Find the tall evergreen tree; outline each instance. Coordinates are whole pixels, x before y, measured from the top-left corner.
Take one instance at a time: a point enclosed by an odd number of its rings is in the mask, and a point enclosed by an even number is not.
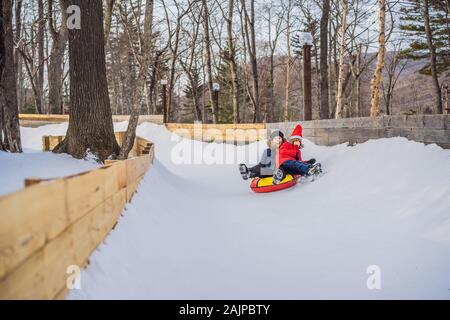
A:
[[[448,34],[449,30],[448,5],[447,1],[433,0],[426,0],[422,1],[416,0],[408,0],[409,5],[402,8],[403,15],[402,19],[405,24],[401,25],[401,29],[412,36],[414,36],[409,49],[405,50],[404,54],[409,58],[416,59],[429,58],[429,63],[420,72],[424,74],[431,74],[435,93],[436,109],[436,113],[442,113],[443,109],[442,105],[441,90],[438,77],[440,73],[450,68],[450,51]]]
[[[424,10],[424,0],[406,0],[401,9],[401,22],[400,29],[404,31],[406,35],[410,40],[409,47],[402,52],[406,58],[416,60],[430,58],[431,53],[429,49],[425,27]],[[447,17],[446,10],[446,1],[438,0],[429,0],[428,12],[429,12],[433,46],[435,49],[437,61],[436,62],[437,71],[440,75],[444,71],[450,69],[450,42],[449,31],[450,17]],[[423,74],[431,75],[431,62],[425,65],[419,72]]]
[[[229,58],[229,49],[227,47],[220,53],[222,58],[218,70],[216,81],[221,87],[219,99],[219,110],[218,110],[220,122],[225,123],[233,123],[235,117],[233,103],[233,79],[231,70],[232,66]],[[244,90],[245,86],[243,82],[244,80],[243,71],[241,66],[237,66],[237,89],[238,105],[243,105],[248,102],[247,97]]]

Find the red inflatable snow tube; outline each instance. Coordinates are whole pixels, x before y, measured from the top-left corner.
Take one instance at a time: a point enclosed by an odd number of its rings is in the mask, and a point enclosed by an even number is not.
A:
[[[275,185],[272,182],[272,177],[262,178],[254,178],[250,186],[253,191],[257,193],[268,193],[283,190],[295,186],[298,182],[301,176],[297,175],[293,176],[288,174],[279,184]]]

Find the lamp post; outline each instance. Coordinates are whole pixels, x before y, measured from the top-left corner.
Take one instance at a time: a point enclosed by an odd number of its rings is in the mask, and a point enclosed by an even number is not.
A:
[[[306,121],[312,120],[312,94],[311,71],[311,50],[313,43],[313,39],[311,33],[307,32],[301,32],[300,35],[300,42],[303,48],[303,103],[303,120]]]
[[[168,81],[167,79],[163,79],[160,81],[162,88],[162,94],[163,112],[163,122],[166,123],[167,123],[169,118],[168,119],[167,101],[167,96],[166,98],[167,92],[167,87]]]
[[[214,103],[219,109],[219,93],[221,88],[219,83],[213,83],[213,93]],[[216,109],[217,115],[219,110],[217,110]]]
[[[446,82],[443,86],[443,90],[444,104],[444,114],[450,114],[449,101],[449,88],[447,83]]]

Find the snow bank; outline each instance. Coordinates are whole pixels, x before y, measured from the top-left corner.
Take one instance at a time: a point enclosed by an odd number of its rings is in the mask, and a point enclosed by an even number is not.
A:
[[[67,123],[54,125],[48,125],[36,128],[31,128],[21,127],[21,134],[24,152],[23,154],[12,154],[4,152],[0,152],[0,175],[1,179],[0,188],[0,195],[20,190],[24,187],[24,178],[38,178],[45,179],[62,177],[79,173],[99,167],[98,163],[83,160],[79,160],[64,154],[59,155],[47,152],[48,153],[42,153],[42,135],[65,135],[67,128]]]

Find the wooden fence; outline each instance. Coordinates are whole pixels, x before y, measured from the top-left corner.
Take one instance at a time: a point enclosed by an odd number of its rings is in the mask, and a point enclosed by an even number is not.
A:
[[[69,121],[69,115],[51,115],[43,114],[45,115],[37,114],[19,114],[19,120],[21,126],[29,127],[33,127],[40,126],[48,124],[53,124],[67,122]],[[163,124],[163,115],[141,115],[139,118],[139,124],[146,122],[159,124]],[[129,120],[129,115],[113,115],[113,122],[121,122]]]
[[[32,180],[27,182],[28,187],[18,192],[0,197],[0,299],[57,299],[64,298],[68,291],[66,283],[69,276],[67,267],[74,266],[85,267],[88,263],[88,258],[114,227],[126,204],[130,201],[138,186],[154,159],[154,144],[144,139],[138,137],[132,151],[135,156],[123,161],[109,161],[101,168],[73,176],[47,181]],[[61,137],[43,137],[44,150],[50,150]],[[119,133],[115,136],[121,141],[124,133]]]
[[[220,142],[240,144],[249,143],[266,139],[266,133],[267,133],[265,124],[195,124],[173,123],[169,123],[165,125],[167,129],[181,136],[189,139],[200,140],[206,142]]]

